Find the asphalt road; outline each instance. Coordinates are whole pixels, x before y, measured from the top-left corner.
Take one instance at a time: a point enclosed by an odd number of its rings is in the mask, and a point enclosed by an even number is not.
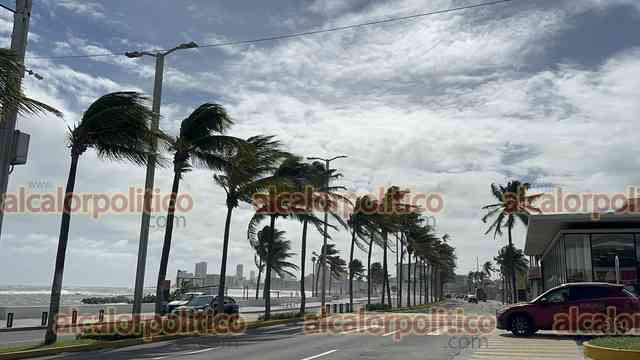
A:
[[[469,355],[469,351],[462,352],[459,348],[452,347],[451,336],[443,329],[438,328],[432,329],[427,334],[417,335],[411,334],[404,336],[399,340],[394,337],[396,329],[392,326],[387,328],[379,327],[375,335],[365,331],[342,329],[336,333],[328,334],[305,331],[302,323],[292,324],[249,330],[242,334],[223,336],[215,335],[180,339],[113,350],[106,350],[78,353],[72,353],[40,358],[45,359],[83,360],[88,359],[103,360],[202,360],[206,359],[279,360],[321,360],[362,359],[443,360],[464,359]],[[494,313],[496,304],[468,304],[457,301],[452,301],[445,305],[448,308],[462,308],[469,313]]]

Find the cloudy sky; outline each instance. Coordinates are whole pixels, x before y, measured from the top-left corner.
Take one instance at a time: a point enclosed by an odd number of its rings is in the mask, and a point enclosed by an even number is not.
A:
[[[437,232],[450,234],[458,253],[460,274],[491,258],[507,240],[484,236],[481,207],[492,201],[488,185],[516,178],[528,181],[540,189],[558,185],[567,191],[621,192],[629,185],[640,184],[637,135],[640,110],[640,6],[636,0],[522,0],[500,5],[357,29],[239,47],[210,48],[180,52],[167,59],[161,127],[174,133],[182,119],[198,105],[208,101],[223,104],[237,122],[230,134],[243,137],[259,134],[274,134],[293,152],[307,156],[349,155],[335,164],[345,176],[340,183],[356,191],[371,191],[394,184],[420,192],[443,193],[446,208],[437,215]],[[469,0],[378,0],[184,1],[153,0],[35,0],[27,65],[45,78],[41,81],[28,77],[27,93],[64,111],[64,118],[20,118],[18,128],[31,134],[29,164],[17,167],[10,181],[10,191],[46,192],[65,185],[70,160],[65,131],[97,96],[120,89],[151,92],[154,66],[151,58],[131,60],[121,56],[70,59],[53,57],[171,47],[186,40],[207,44],[345,25],[477,3]],[[64,285],[133,286],[140,214],[109,214],[97,220],[83,214],[72,218]],[[176,269],[192,269],[196,261],[208,261],[210,272],[219,272],[224,216],[224,195],[205,170],[186,174],[182,187],[196,202],[175,233],[168,274],[173,280]],[[0,243],[0,284],[46,284],[51,281],[59,226],[59,215],[7,214]],[[144,185],[144,169],[124,164],[102,162],[89,152],[80,162],[76,191],[113,193]],[[231,234],[230,269],[240,262],[252,270],[253,255],[246,239],[246,226],[252,210],[245,206],[234,214]],[[163,232],[157,225],[151,232],[146,286],[155,284]],[[1,45],[8,46],[12,21],[9,13],[0,13]],[[280,222],[299,254],[300,224]],[[171,169],[158,171],[156,185],[165,192],[170,189]],[[348,236],[345,231],[333,235],[338,247],[345,250]],[[524,245],[524,227],[515,229],[516,245]],[[321,236],[311,233],[310,250],[318,250]]]

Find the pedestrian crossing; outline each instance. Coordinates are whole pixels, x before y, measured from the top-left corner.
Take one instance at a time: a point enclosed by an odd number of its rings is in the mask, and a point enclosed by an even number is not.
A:
[[[475,351],[469,358],[471,360],[498,360],[502,359],[517,360],[579,360],[584,359],[582,351],[579,345],[573,340],[555,336],[547,336],[541,335],[525,338],[495,335],[490,337],[480,346]]]

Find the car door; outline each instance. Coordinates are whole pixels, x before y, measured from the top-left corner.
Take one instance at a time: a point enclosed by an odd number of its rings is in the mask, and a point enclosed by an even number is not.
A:
[[[556,323],[555,317],[561,314],[568,314],[570,291],[568,287],[563,288],[551,292],[538,301],[539,306],[537,306],[534,315],[536,327],[541,330],[551,330],[555,328],[554,324]]]
[[[568,306],[568,311],[571,323],[571,330],[591,331],[594,330],[595,323],[598,321],[598,316],[605,315],[607,299],[609,295],[607,287],[588,285],[579,285],[571,288],[570,295],[570,300]]]

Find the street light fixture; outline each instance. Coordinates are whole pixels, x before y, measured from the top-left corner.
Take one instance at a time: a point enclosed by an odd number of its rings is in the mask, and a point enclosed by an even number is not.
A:
[[[321,314],[324,314],[325,310],[326,300],[326,265],[327,237],[328,213],[325,207],[324,218],[323,245],[322,250],[321,259],[318,259],[321,261],[322,275],[321,273],[322,278],[321,295]],[[344,155],[340,155],[332,158],[327,159],[316,157],[307,157],[308,160],[313,161],[324,161],[326,174],[325,175],[325,189],[327,192],[329,187],[330,173],[329,175],[331,161],[348,157]]]
[[[140,233],[138,257],[134,294],[134,300],[132,314],[134,319],[138,318],[141,312],[148,242],[151,212],[151,205],[155,173],[155,155],[151,154],[149,158],[146,171],[145,189]],[[131,59],[141,58],[145,56],[155,57],[156,62],[152,109],[154,113],[151,125],[151,130],[156,133],[159,129],[159,122],[164,71],[164,61],[166,56],[178,50],[198,48],[198,44],[194,42],[180,44],[174,48],[164,51],[137,51],[127,52],[123,55]],[[157,147],[157,140],[154,139],[152,144],[154,151]],[[161,295],[161,289],[157,289],[157,296]]]

